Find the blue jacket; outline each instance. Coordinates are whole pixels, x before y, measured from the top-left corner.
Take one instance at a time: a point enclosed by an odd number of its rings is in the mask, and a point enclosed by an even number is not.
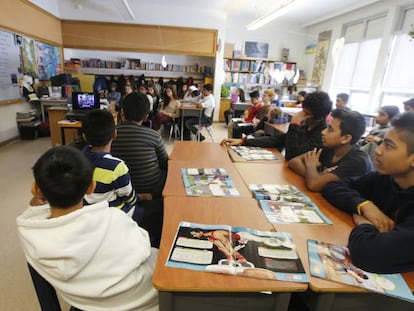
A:
[[[358,178],[347,179],[327,184],[322,191],[323,196],[332,204],[338,208],[351,213],[356,213],[356,206],[366,200],[370,200],[395,222],[395,227],[390,232],[380,233],[373,225],[365,224],[356,226],[351,232],[348,245],[353,263],[364,270],[379,273],[397,273],[414,271],[414,248],[412,244],[414,240],[414,186],[407,189],[402,189],[387,175],[381,175],[375,172]]]

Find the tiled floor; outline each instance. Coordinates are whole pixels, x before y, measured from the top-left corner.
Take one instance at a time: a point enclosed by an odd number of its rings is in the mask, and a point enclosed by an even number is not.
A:
[[[50,147],[50,137],[45,137],[34,140],[27,140],[17,141],[8,145],[0,147],[0,154],[1,172],[0,187],[2,196],[1,200],[0,235],[0,289],[0,310],[15,311],[34,311],[40,310],[26,265],[25,259],[18,240],[15,222],[16,217],[27,207],[30,199],[30,186],[32,182],[32,174],[31,169],[34,163],[41,154]],[[215,139],[217,143],[227,136],[227,130],[224,126],[224,123],[214,123]],[[170,143],[166,137],[166,146],[169,153],[172,150],[173,140]],[[207,141],[211,141],[210,136],[203,130]],[[64,310],[67,310],[67,306],[63,304]]]

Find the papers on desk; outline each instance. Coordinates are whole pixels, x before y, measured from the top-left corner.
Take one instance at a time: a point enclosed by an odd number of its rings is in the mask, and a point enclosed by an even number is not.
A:
[[[232,197],[240,195],[238,191],[234,186],[233,182],[231,178],[228,174],[225,169],[221,168],[182,168],[182,174],[186,192],[188,196],[219,196]]]
[[[260,147],[240,146],[230,146],[230,148],[236,152],[238,154],[244,159],[248,161],[263,160],[280,160],[281,158],[277,156],[270,151]]]
[[[353,265],[350,259],[348,248],[314,240],[307,240],[308,248],[310,272],[312,276],[332,281],[362,288],[378,293],[408,301],[414,303],[414,297],[404,280],[400,274],[377,274],[364,271]]]
[[[255,198],[258,200],[261,207],[266,216],[271,223],[295,223],[318,224],[333,224],[318,208],[315,203],[310,200],[311,199],[292,185],[253,184],[249,184],[249,188],[252,192]]]
[[[278,232],[260,231],[242,227],[233,227],[225,225],[211,225],[181,222],[179,226],[165,266],[201,271],[221,273],[248,277],[295,282],[309,282],[295,246],[289,233]]]

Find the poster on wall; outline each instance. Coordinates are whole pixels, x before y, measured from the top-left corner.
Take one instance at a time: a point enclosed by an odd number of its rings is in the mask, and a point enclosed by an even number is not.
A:
[[[19,70],[21,66],[20,59],[20,50],[19,46],[15,40],[14,34],[4,31],[0,31],[0,101],[5,101],[20,98],[20,93],[19,86],[18,82]]]
[[[269,54],[269,43],[265,42],[249,41],[245,41],[244,46],[244,53],[245,57],[252,58],[260,58],[267,59]]]
[[[29,38],[23,37],[22,48],[22,55],[23,67],[24,73],[29,75],[33,77],[34,78],[38,78],[38,70],[36,56],[35,40]]]
[[[36,41],[35,46],[36,47],[35,51],[37,63],[37,72],[39,80],[48,80],[52,77],[62,72],[62,68],[60,52],[59,48],[48,44]]]
[[[324,74],[329,53],[329,48],[332,32],[331,30],[323,32],[319,34],[317,46],[316,50],[315,61],[312,76],[312,83],[319,86],[322,84]]]

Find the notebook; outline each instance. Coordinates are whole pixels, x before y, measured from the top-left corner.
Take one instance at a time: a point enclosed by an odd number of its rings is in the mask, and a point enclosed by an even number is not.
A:
[[[66,113],[66,119],[75,120],[82,120],[87,112],[93,109],[100,109],[100,101],[99,94],[95,93],[83,92],[72,92],[72,110]]]

